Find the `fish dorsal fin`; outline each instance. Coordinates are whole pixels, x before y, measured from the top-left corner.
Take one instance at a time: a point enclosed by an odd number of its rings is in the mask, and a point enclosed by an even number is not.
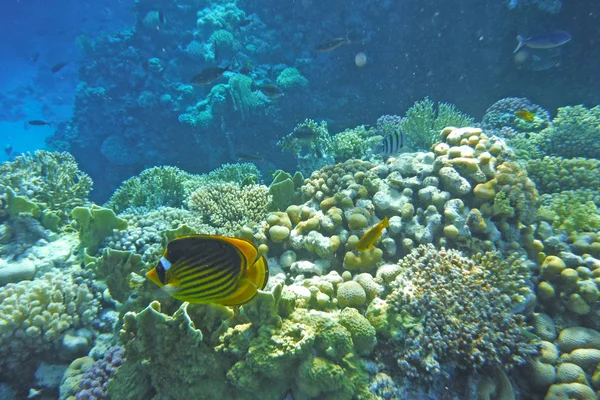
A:
[[[385,216],[383,220],[381,222],[381,227],[384,228],[388,228],[389,226],[389,220],[387,216]]]
[[[219,236],[214,236],[220,239],[233,245],[243,254],[246,260],[248,266],[252,265],[257,259],[258,255],[258,250],[256,246],[250,241],[245,239],[229,237]]]

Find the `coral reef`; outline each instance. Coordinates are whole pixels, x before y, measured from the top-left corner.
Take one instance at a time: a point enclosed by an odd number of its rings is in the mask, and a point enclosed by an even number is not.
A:
[[[107,351],[102,359],[95,362],[90,366],[87,369],[80,378],[79,390],[75,393],[74,398],[77,400],[96,400],[109,399],[107,385],[114,376],[118,368],[125,363],[124,354],[124,349],[120,347],[116,346],[111,348]]]
[[[452,368],[467,369],[498,365],[508,368],[525,363],[526,357],[536,352],[536,346],[529,344],[522,332],[526,327],[523,315],[513,314],[514,309],[526,303],[531,298],[531,291],[528,285],[530,271],[524,260],[514,257],[504,260],[494,253],[478,255],[469,260],[454,250],[437,250],[432,245],[420,247],[401,261],[399,273],[391,285],[393,290],[386,299],[394,315],[388,318],[396,324],[398,342],[398,365],[407,376],[413,379],[435,380],[439,376],[449,373]]]
[[[73,277],[48,273],[38,279],[16,283],[10,283],[0,289],[0,369],[4,378],[22,374],[26,377],[26,372],[44,359],[54,360],[57,355],[68,356],[69,333],[82,328],[90,328],[98,314],[99,302],[85,283],[77,283]]]

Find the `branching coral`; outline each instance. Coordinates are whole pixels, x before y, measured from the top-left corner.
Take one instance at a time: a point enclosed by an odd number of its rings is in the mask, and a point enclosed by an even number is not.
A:
[[[242,187],[234,183],[222,183],[218,184],[209,184],[201,187],[190,195],[189,208],[193,211],[199,212],[208,223],[225,233],[233,233],[243,225],[261,221],[266,215],[271,198],[267,187],[263,185],[248,185]]]
[[[136,208],[153,209],[161,206],[170,207],[181,207],[188,193],[185,185],[193,176],[175,167],[165,166],[153,167],[145,170],[138,176],[133,177],[124,182],[115,192],[104,206],[113,209],[116,213],[120,213],[130,208]]]
[[[457,110],[454,105],[442,102],[437,104],[437,110],[434,102],[427,98],[417,102],[407,111],[406,116],[400,123],[401,128],[405,132],[407,140],[409,146],[419,149],[429,150],[433,144],[439,141],[439,134],[442,129],[450,126],[459,128],[473,125],[474,120],[470,117]]]
[[[352,129],[348,129],[333,136],[331,140],[331,148],[330,152],[336,162],[343,162],[352,158],[357,158],[359,159],[367,155],[369,151],[376,147],[376,145],[380,143],[383,137],[378,135],[377,134],[375,129],[368,129],[364,126],[361,125]]]
[[[57,214],[63,222],[67,220],[72,209],[85,203],[93,185],[91,178],[86,174],[80,171],[74,157],[69,153],[50,152],[41,150],[34,153],[17,156],[13,162],[6,162],[0,165],[0,192],[6,192],[5,186],[13,189],[17,195],[25,197],[35,203],[42,209],[47,209]]]
[[[455,367],[468,370],[497,365],[507,367],[522,364],[525,357],[535,352],[535,346],[528,344],[522,332],[526,327],[523,315],[513,314],[514,307],[522,305],[532,295],[528,283],[530,273],[526,262],[516,255],[504,260],[496,253],[485,254],[468,259],[455,250],[436,250],[432,245],[419,247],[400,262],[401,271],[392,285],[394,289],[386,300],[394,309],[393,317],[400,330],[403,339],[398,343],[398,366],[412,379],[429,381]]]
[[[571,234],[581,232],[588,232],[600,229],[600,211],[598,207],[588,195],[595,192],[583,190],[569,191],[571,190],[552,194],[546,194],[541,197],[541,201],[540,214],[543,219],[547,219],[551,221],[554,228]]]

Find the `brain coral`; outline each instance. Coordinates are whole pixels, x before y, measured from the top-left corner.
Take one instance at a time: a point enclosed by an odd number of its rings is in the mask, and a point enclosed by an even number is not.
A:
[[[418,247],[400,262],[401,271],[391,286],[395,288],[385,301],[394,306],[404,339],[398,343],[398,365],[412,379],[433,380],[451,368],[468,369],[497,365],[508,367],[524,363],[524,358],[535,351],[535,347],[528,344],[522,332],[526,327],[523,316],[512,312],[516,306],[522,305],[532,295],[528,284],[529,270],[524,260],[514,256],[504,261],[497,252],[477,255],[469,259],[454,250],[437,250],[431,245]]]
[[[44,355],[53,359],[61,350],[62,341],[67,330],[90,327],[98,311],[98,302],[85,284],[77,284],[70,275],[59,275],[47,274],[39,279],[10,284],[0,288],[0,370],[5,373],[18,372],[21,367],[33,357],[44,360]]]

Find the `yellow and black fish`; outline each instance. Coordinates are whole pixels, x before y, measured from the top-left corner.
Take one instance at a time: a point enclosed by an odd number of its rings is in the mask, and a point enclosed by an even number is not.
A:
[[[377,224],[370,229],[362,236],[357,244],[356,249],[360,251],[364,251],[372,247],[376,241],[382,234],[383,229],[389,227],[389,221],[386,215],[378,224]]]
[[[257,247],[252,243],[243,239],[234,238],[215,235],[198,235],[181,236],[169,242],[157,266],[147,273],[147,277],[176,299],[198,304],[218,304],[226,306],[236,306],[246,304],[254,298],[258,290],[264,288],[268,279],[268,265],[264,256],[259,256]]]

